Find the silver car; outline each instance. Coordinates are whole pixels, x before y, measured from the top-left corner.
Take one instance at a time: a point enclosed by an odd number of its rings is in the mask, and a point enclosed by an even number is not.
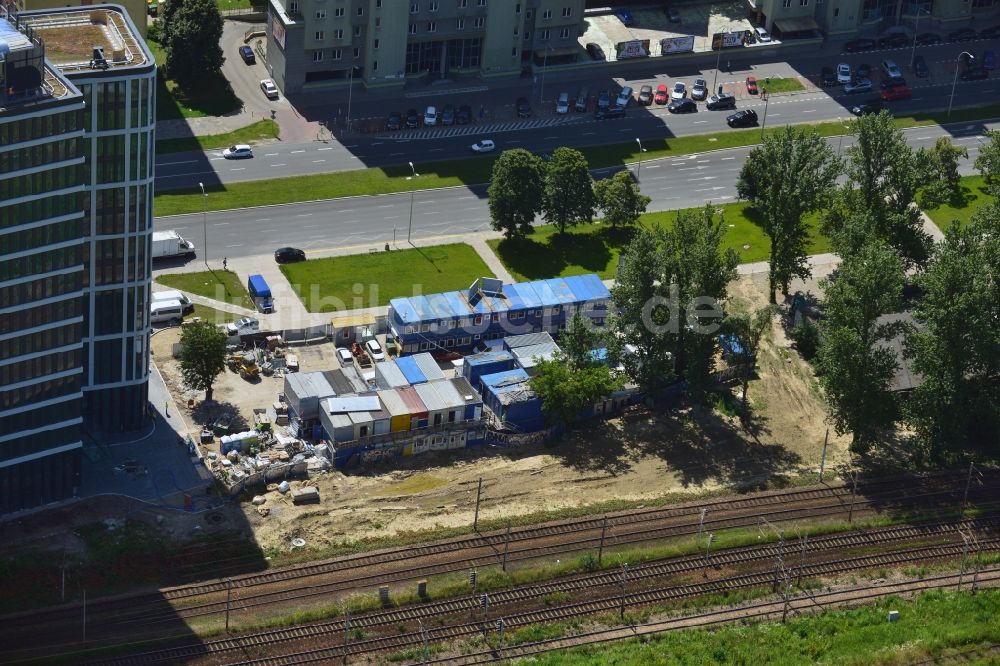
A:
[[[843,92],[847,94],[854,94],[871,92],[872,88],[872,84],[870,80],[866,79],[859,79],[852,83],[848,83],[843,86]]]

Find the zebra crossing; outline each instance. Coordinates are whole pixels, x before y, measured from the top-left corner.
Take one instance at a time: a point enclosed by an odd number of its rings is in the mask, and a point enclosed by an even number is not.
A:
[[[394,140],[421,140],[474,135],[484,135],[580,123],[585,120],[583,117],[555,117],[531,119],[499,123],[445,127],[394,132],[386,134],[383,138]]]

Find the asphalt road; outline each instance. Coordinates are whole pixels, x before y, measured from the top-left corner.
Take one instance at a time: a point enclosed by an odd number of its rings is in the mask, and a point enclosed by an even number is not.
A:
[[[345,247],[380,248],[387,242],[405,243],[409,231],[412,210],[412,239],[448,236],[460,236],[489,229],[488,209],[484,188],[456,187],[412,193],[359,197],[235,210],[157,218],[155,229],[173,229],[196,243],[201,258],[207,225],[209,258],[256,256],[269,253],[279,246],[289,245],[302,248],[312,254],[320,254]],[[652,198],[649,211],[677,209],[736,200],[735,185],[738,173],[751,147],[741,147],[686,156],[645,161],[629,167],[638,171],[642,191]],[[978,153],[984,127],[981,123],[917,128],[904,132],[913,147],[931,146],[939,136],[950,136],[954,142],[969,149],[969,158],[961,163],[962,174],[975,173],[972,164]],[[841,151],[850,145],[851,137],[834,137],[828,140],[834,150]],[[616,169],[595,170],[595,177],[607,176]],[[986,124],[991,130],[1000,127],[1000,123]]]

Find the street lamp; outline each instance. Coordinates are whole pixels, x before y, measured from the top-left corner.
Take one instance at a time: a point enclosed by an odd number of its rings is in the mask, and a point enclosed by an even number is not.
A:
[[[356,65],[352,65],[350,70],[349,85],[349,95],[346,122],[346,127],[347,131],[350,131],[351,114],[351,108],[353,88],[353,75],[358,68]]]
[[[543,105],[544,87],[546,70],[547,66],[547,57],[552,46],[547,46],[544,54],[543,61],[543,70],[542,74],[540,90],[539,101],[540,106]]]
[[[638,163],[636,175],[636,181],[640,183],[640,178],[642,159],[642,153],[646,152],[641,143],[641,140],[636,136],[636,142],[639,148]]]
[[[199,182],[199,186],[203,195],[203,225],[204,233],[203,256],[204,262],[207,270],[209,268],[207,258],[208,258],[207,251],[207,194],[204,186],[202,182]]]
[[[716,87],[719,70],[721,63],[721,57],[722,49],[720,43],[720,47],[718,50],[717,60],[713,82],[712,90],[715,91]]]
[[[931,13],[924,7],[919,7],[915,21],[913,43],[911,53],[910,67],[913,67],[915,59],[915,49],[917,44],[917,40],[919,21],[922,15]]]
[[[956,57],[956,64],[951,93],[949,100],[947,115],[950,119],[950,115],[952,108],[959,67],[962,56],[967,56],[971,59],[975,57],[971,53],[964,51]]]
[[[409,221],[408,227],[407,242],[411,244],[412,222],[413,218],[414,196],[414,190],[410,189],[410,196]],[[413,162],[408,162],[413,176],[405,178],[408,181],[413,180],[420,175],[415,170]]]
[[[767,112],[769,99],[766,95],[765,97],[765,106],[764,113],[761,124],[761,141],[764,137],[764,130],[766,123]]]

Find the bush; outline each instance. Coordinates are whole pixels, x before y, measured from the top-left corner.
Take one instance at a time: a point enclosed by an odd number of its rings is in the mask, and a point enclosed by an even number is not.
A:
[[[818,329],[811,324],[803,322],[796,325],[791,331],[790,336],[794,343],[795,347],[803,358],[808,361],[813,359],[818,351],[819,341]]]

